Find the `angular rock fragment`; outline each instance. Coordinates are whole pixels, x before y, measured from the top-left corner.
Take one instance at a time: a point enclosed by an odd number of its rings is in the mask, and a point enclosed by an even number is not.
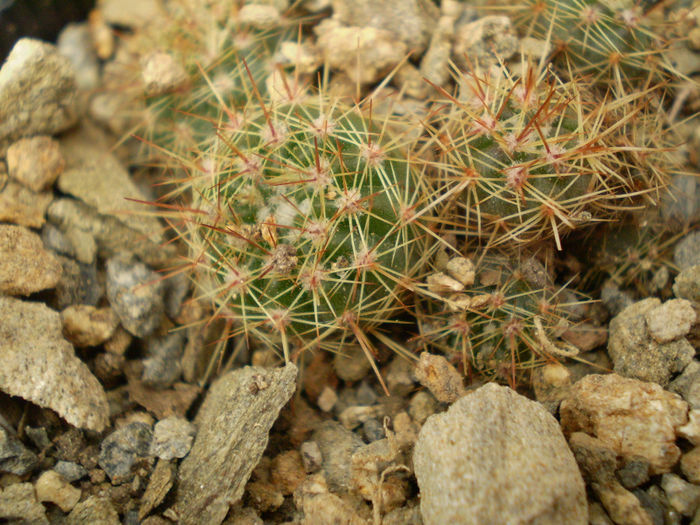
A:
[[[56,286],[61,276],[62,269],[60,264],[54,255],[44,249],[41,239],[38,235],[24,227],[11,225],[0,225],[0,289],[0,293],[12,295],[29,295],[35,292]]]

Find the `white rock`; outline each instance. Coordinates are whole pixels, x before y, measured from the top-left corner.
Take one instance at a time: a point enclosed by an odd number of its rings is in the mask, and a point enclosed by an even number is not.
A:
[[[691,327],[696,321],[696,314],[690,302],[684,299],[672,299],[645,313],[645,319],[647,323],[647,328],[652,337],[659,343],[665,343],[684,336],[689,332]]]

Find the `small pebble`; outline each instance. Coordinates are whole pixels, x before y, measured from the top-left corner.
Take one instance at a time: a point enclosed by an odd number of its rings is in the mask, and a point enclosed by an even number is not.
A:
[[[690,482],[696,485],[700,485],[700,447],[695,447],[682,455],[680,462],[681,471],[686,479]]]
[[[674,295],[679,298],[687,299],[697,305],[700,304],[700,264],[699,264],[683,270],[682,270],[676,278],[674,282],[673,289]]]
[[[0,253],[4,255],[0,259],[0,293],[12,295],[28,295],[46,289],[55,287],[61,277],[62,269],[61,265],[53,254],[44,249],[41,239],[37,234],[22,226],[6,225],[0,225]]]
[[[88,474],[86,469],[83,466],[73,462],[60,460],[54,465],[53,469],[69,482],[74,482],[80,480]]]
[[[182,418],[172,416],[159,421],[154,428],[153,435],[153,439],[150,446],[150,454],[162,459],[167,460],[185,457],[191,448],[196,431],[195,425]]]
[[[681,271],[700,264],[700,231],[696,231],[687,235],[680,241],[676,245],[674,249],[674,261],[675,263]]]
[[[8,175],[35,192],[39,192],[51,187],[65,167],[65,161],[62,155],[57,141],[47,136],[37,136],[29,138],[21,139],[10,146],[7,152]]]
[[[320,448],[315,441],[306,441],[302,443],[300,451],[304,468],[307,473],[313,473],[318,471],[321,467],[323,460]]]
[[[35,483],[35,489],[38,501],[54,503],[64,512],[69,512],[73,509],[80,499],[82,493],[80,489],[74,487],[62,476],[54,470],[44,471]]]
[[[662,475],[661,486],[665,492],[669,502],[674,509],[681,514],[689,517],[694,515],[700,504],[700,486],[689,483],[677,475],[670,473]]]
[[[15,434],[8,431],[4,426],[0,426],[0,472],[15,474],[19,476],[24,476],[32,472],[39,464],[39,460],[35,453],[25,447]]]
[[[150,447],[153,437],[153,433],[149,425],[139,422],[134,422],[117,429],[103,440],[100,447],[99,462],[100,467],[105,471],[114,485],[122,484],[131,480],[134,475],[132,467],[136,462],[150,456]]]
[[[76,505],[66,519],[66,525],[121,525],[119,515],[108,498],[92,495]]]
[[[690,302],[684,299],[672,299],[653,309],[645,313],[645,318],[649,332],[658,343],[665,343],[684,336],[689,332],[691,327],[696,321],[696,314]]]
[[[425,422],[425,420],[436,412],[438,408],[438,403],[432,394],[426,391],[422,390],[413,395],[409,402],[408,412],[412,419],[412,420],[421,425]]]
[[[338,397],[337,392],[333,388],[326,386],[321,392],[317,399],[317,404],[320,409],[325,412],[330,412],[336,404]]]
[[[145,357],[142,361],[143,367],[142,380],[146,385],[161,389],[170,387],[180,377],[182,370],[180,361],[184,350],[185,343],[184,330],[170,333],[163,337],[151,336],[145,340]]]
[[[373,418],[365,421],[362,425],[363,433],[367,442],[371,443],[379,440],[385,438],[385,435],[383,425],[379,420]]]
[[[119,324],[119,320],[112,310],[108,307],[99,309],[93,306],[87,305],[72,305],[61,312],[61,319],[63,326],[63,335],[77,347],[87,347],[100,345],[110,338]]]
[[[342,380],[350,382],[357,381],[364,378],[369,370],[371,365],[367,357],[362,349],[359,345],[352,345],[344,348],[340,351],[334,354],[333,361],[334,366],[337,376]]]
[[[288,450],[277,455],[272,461],[270,475],[270,479],[272,483],[280,492],[286,496],[293,494],[297,487],[303,482],[306,477],[306,473],[302,456],[297,450]]]
[[[464,395],[466,391],[463,385],[463,376],[442,356],[431,354],[427,352],[423,352],[415,369],[415,373],[416,377],[421,384],[429,389],[438,401],[446,403],[452,403]]]

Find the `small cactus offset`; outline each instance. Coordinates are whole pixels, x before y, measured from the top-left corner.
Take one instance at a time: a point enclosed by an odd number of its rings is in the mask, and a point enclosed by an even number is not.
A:
[[[322,348],[338,352],[346,342],[360,343],[370,357],[371,346],[367,335],[382,322],[392,319],[408,308],[403,302],[416,279],[420,279],[429,254],[428,235],[419,222],[426,196],[419,173],[403,152],[403,144],[387,132],[387,122],[375,122],[357,107],[349,108],[308,100],[297,104],[265,105],[261,96],[257,113],[249,108],[245,122],[239,128],[218,128],[215,141],[192,162],[188,184],[192,199],[191,207],[183,211],[185,234],[203,295],[214,301],[218,315],[232,319],[238,332],[268,347],[282,350],[288,360],[290,349]]]
[[[615,217],[624,209],[633,207],[642,196],[658,197],[658,190],[666,182],[662,175],[641,179],[621,154],[632,148],[614,145],[620,131],[635,115],[635,110],[622,115],[621,107],[631,101],[596,100],[581,82],[563,82],[548,70],[540,72],[529,66],[523,66],[523,75],[516,76],[504,68],[488,77],[475,73],[458,75],[459,93],[456,97],[444,92],[446,100],[433,125],[433,140],[427,145],[437,150],[437,158],[432,165],[435,185],[443,194],[444,207],[440,212],[442,234],[479,236],[495,246],[507,244],[516,247],[553,237],[561,250],[561,238],[568,232]],[[640,154],[650,149],[641,145],[634,150]]]

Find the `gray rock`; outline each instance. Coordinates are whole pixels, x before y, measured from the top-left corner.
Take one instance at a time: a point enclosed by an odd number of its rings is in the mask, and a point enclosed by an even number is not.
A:
[[[661,482],[661,486],[665,493],[671,506],[678,512],[684,516],[692,517],[700,505],[700,487],[696,485],[689,483],[676,474],[668,473],[662,476]]]
[[[455,36],[453,50],[453,57],[456,63],[464,68],[474,67],[469,64],[478,64],[485,67],[505,61],[518,51],[519,40],[509,18],[505,16],[484,16],[472,22],[458,23],[455,28]]]
[[[63,233],[63,232],[50,222],[43,225],[41,232],[41,238],[45,247],[61,255],[64,255],[70,258],[75,258],[75,250],[72,244]]]
[[[28,426],[24,428],[27,437],[38,450],[43,451],[47,450],[51,445],[51,441],[48,436],[47,430],[43,427],[34,427]]]
[[[115,485],[130,481],[133,476],[132,468],[139,460],[146,460],[151,457],[150,450],[153,434],[150,426],[142,422],[132,422],[114,431],[102,441],[100,448],[99,464]]]
[[[52,469],[60,474],[67,480],[70,482],[74,482],[79,480],[88,475],[87,470],[81,465],[74,462],[58,460]]]
[[[672,299],[653,309],[646,312],[645,317],[648,331],[657,343],[665,343],[684,336],[689,332],[691,327],[696,321],[696,314],[690,302],[684,299]]]
[[[0,293],[12,295],[29,295],[35,292],[56,286],[60,278],[62,269],[60,264],[54,255],[45,250],[39,236],[25,227],[10,225],[0,225],[0,280]]]
[[[67,129],[77,122],[79,115],[77,92],[74,70],[68,59],[60,55],[53,45],[32,38],[21,38],[15,45],[0,70],[0,155],[4,155],[8,146],[19,138],[42,134],[51,135]]]
[[[43,505],[37,501],[33,485],[30,483],[15,483],[0,491],[0,519],[5,519],[9,520],[13,523],[17,522],[23,524],[40,525],[49,524]]]
[[[87,499],[76,505],[66,519],[66,525],[121,525],[118,513],[107,498],[96,496],[89,496]]]
[[[169,318],[174,319],[179,314],[184,300],[190,288],[190,283],[187,277],[182,273],[177,273],[164,281],[164,297],[165,313]]]
[[[687,235],[680,241],[676,245],[674,249],[674,261],[675,263],[681,271],[696,265],[700,265],[700,231],[695,231]]]
[[[649,463],[643,457],[629,459],[616,473],[617,477],[623,487],[629,490],[633,489],[647,482],[650,477],[649,471],[650,467]]]
[[[371,418],[373,419],[369,419],[362,424],[362,430],[364,435],[367,442],[371,443],[379,440],[384,438],[385,436],[384,430],[382,422],[377,419]]]
[[[162,291],[163,287],[158,274],[152,271],[144,264],[125,254],[121,254],[109,259],[106,264],[106,289],[108,298],[113,309],[120,319],[124,328],[137,337],[144,337],[150,334],[159,326],[164,309]]]
[[[672,176],[670,186],[673,190],[666,192],[661,202],[661,212],[663,217],[672,224],[675,223],[681,226],[696,223],[700,218],[700,180],[695,173],[679,173]]]
[[[156,423],[150,448],[150,454],[162,459],[167,460],[185,457],[190,450],[196,431],[196,426],[183,418],[171,416]]]
[[[22,476],[30,473],[37,465],[39,461],[36,455],[22,444],[11,429],[5,427],[0,424],[0,472],[6,472]]]
[[[236,503],[242,496],[250,474],[261,458],[267,444],[269,431],[281,410],[295,391],[297,367],[291,363],[280,369],[267,369],[256,367],[247,367],[229,372],[213,383],[195,420],[198,430],[192,450],[180,465],[179,474],[180,480],[174,508],[182,524],[218,524],[223,521],[231,505]]]
[[[683,338],[662,344],[655,342],[647,330],[646,315],[661,305],[660,301],[654,297],[631,304],[611,320],[608,347],[609,354],[614,364],[614,370],[620,375],[645,381],[655,382],[663,386],[667,385],[672,375],[682,371],[695,355],[695,349]]]
[[[378,398],[376,391],[370,386],[368,382],[362,381],[357,388],[356,396],[357,404],[367,406],[372,405],[376,403]]]
[[[81,428],[102,431],[108,423],[108,406],[103,388],[84,363],[76,357],[72,345],[63,338],[60,315],[41,303],[27,302],[9,297],[0,296],[0,353],[3,357],[3,364],[0,368],[0,388],[9,394],[22,397],[40,406],[54,410],[70,424]]]
[[[412,420],[421,425],[425,422],[425,420],[436,412],[438,408],[438,401],[429,392],[422,390],[413,395],[413,396],[409,402],[408,412],[412,419]]]
[[[699,264],[681,271],[676,278],[673,287],[673,291],[676,297],[686,299],[696,304],[700,304],[700,264]]]
[[[682,373],[669,384],[667,388],[670,391],[679,395],[690,405],[691,409],[700,409],[700,362],[696,360],[692,360],[685,368]]]
[[[312,473],[317,472],[321,468],[323,461],[322,453],[318,445],[315,441],[305,441],[301,446],[300,451],[304,468],[307,473]]]
[[[432,416],[424,424],[415,447],[413,459],[416,476],[421,493],[421,512],[425,523],[477,524],[503,524],[550,523],[587,524],[585,487],[576,463],[557,422],[541,405],[519,395],[510,389],[493,384],[487,384],[474,392],[459,399],[444,413]]]
[[[184,350],[185,340],[184,331],[177,331],[162,337],[151,336],[145,342],[145,357],[142,362],[143,366],[142,380],[146,384],[153,387],[162,389],[167,388],[179,379],[182,371],[181,358]]]
[[[54,296],[51,306],[58,310],[62,310],[72,305],[78,305],[76,304],[96,306],[104,294],[104,288],[102,283],[98,279],[96,263],[82,264],[61,256],[57,256],[62,268],[62,274],[58,283],[55,288]]]
[[[603,284],[601,291],[601,301],[611,315],[617,315],[628,306],[632,304],[634,301],[630,293],[626,291],[622,291],[613,281],[609,280]]]
[[[99,62],[96,54],[94,50],[90,29],[88,23],[70,23],[63,28],[59,34],[57,40],[57,45],[59,53],[67,58],[71,63],[75,72],[76,85],[82,90],[94,90],[98,85],[100,78]]]

